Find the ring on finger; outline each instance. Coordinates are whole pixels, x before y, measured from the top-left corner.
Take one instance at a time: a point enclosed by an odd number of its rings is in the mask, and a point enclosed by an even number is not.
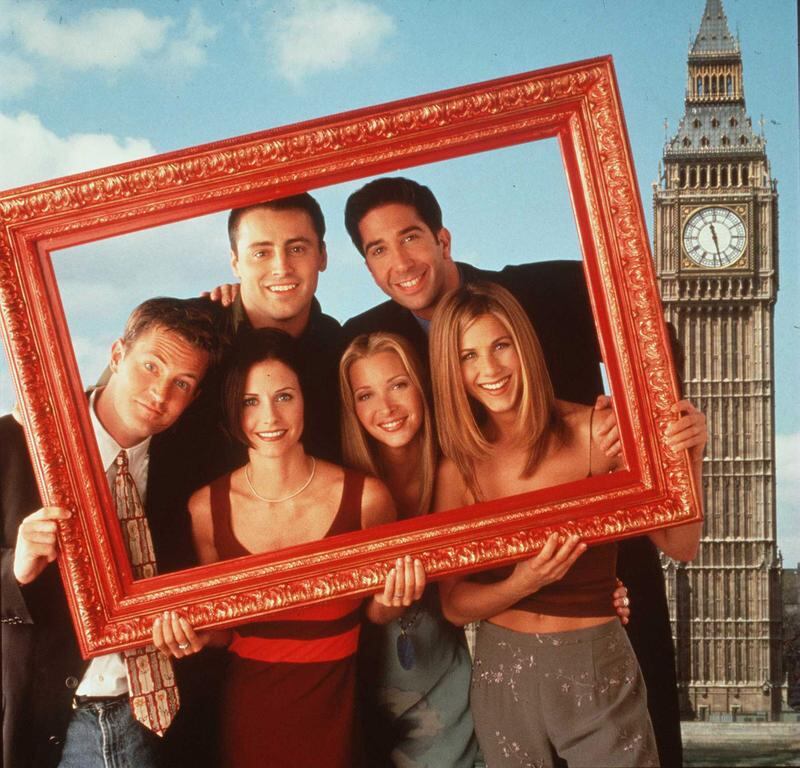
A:
[[[184,651],[190,647],[190,643],[186,642],[187,643],[179,643],[178,646],[179,649]]]
[[[624,598],[623,596],[622,603],[623,607],[628,607],[630,603],[630,601],[628,597],[626,595]]]

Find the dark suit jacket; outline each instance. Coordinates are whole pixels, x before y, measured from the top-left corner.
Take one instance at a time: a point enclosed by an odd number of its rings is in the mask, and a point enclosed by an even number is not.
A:
[[[0,514],[2,518],[2,630],[3,764],[8,768],[48,768],[58,763],[71,710],[72,697],[89,662],[81,659],[57,564],[51,564],[30,585],[20,586],[13,575],[13,558],[18,528],[23,518],[42,507],[22,429],[11,416],[0,418]],[[196,564],[187,507],[175,475],[190,469],[186,457],[174,454],[168,432],[151,440],[146,506],[160,572],[190,567]],[[175,665],[182,698],[181,710],[163,740],[171,765],[203,765],[214,743],[208,723],[198,726],[198,708],[193,693],[200,689],[200,680],[208,661],[198,656]]]
[[[466,264],[458,263],[462,282],[486,281],[500,284],[512,293],[529,316],[540,340],[557,398],[591,405],[603,390],[599,366],[601,358],[581,263],[576,261],[551,261],[509,266],[500,271],[481,270]],[[663,575],[657,550],[649,539],[644,537],[619,542],[618,572],[630,591],[634,614],[628,627],[629,636],[640,663],[648,690],[648,704],[655,731],[662,766],[681,766],[682,756],[674,652]],[[347,321],[342,328],[347,343],[360,334],[381,331],[397,333],[410,340],[423,360],[428,358],[428,336],[410,311],[390,300]]]

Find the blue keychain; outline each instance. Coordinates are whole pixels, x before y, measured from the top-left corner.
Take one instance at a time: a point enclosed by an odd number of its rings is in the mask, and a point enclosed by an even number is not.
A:
[[[413,640],[401,625],[401,632],[397,638],[397,653],[400,664],[404,670],[410,670],[414,667],[415,661],[415,654]]]
[[[407,612],[413,614],[409,617],[403,616],[398,619],[400,630],[396,643],[398,660],[403,669],[408,671],[414,667],[416,660],[413,638],[411,631],[418,621],[421,614],[421,601],[418,601],[413,609]]]

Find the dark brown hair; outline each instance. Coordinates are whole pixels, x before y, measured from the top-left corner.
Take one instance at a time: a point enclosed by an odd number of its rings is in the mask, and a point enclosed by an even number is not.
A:
[[[226,372],[222,391],[224,412],[224,424],[227,432],[234,440],[251,447],[241,427],[244,388],[248,374],[253,366],[269,360],[279,361],[293,371],[300,381],[300,366],[296,343],[289,334],[279,330],[270,328],[247,330],[236,337],[229,367]]]
[[[241,219],[247,212],[257,209],[263,209],[279,211],[292,210],[304,210],[310,217],[321,248],[324,243],[326,228],[324,217],[319,203],[309,193],[302,193],[297,195],[270,200],[231,210],[228,219],[228,235],[231,248],[235,254],[237,250],[238,229]]]
[[[378,207],[391,204],[400,204],[412,207],[436,237],[443,226],[441,209],[437,200],[429,188],[410,179],[399,177],[385,177],[371,181],[349,196],[345,209],[345,226],[350,237],[358,251],[364,256],[362,239],[358,225],[370,211]]]

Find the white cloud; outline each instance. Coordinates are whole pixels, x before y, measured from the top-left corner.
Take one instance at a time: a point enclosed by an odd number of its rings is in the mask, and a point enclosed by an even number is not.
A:
[[[0,146],[5,148],[0,166],[0,189],[21,185],[140,158],[155,154],[155,149],[148,140],[139,138],[118,138],[109,134],[72,134],[62,138],[44,126],[36,115],[21,111],[17,116],[10,116],[0,113]]]
[[[37,78],[34,68],[18,56],[0,53],[0,71],[2,75],[0,79],[0,99],[6,99],[19,96],[33,86]]]
[[[355,61],[371,57],[376,53],[386,37],[394,32],[395,26],[393,19],[373,4],[359,0],[299,0],[292,13],[279,19],[273,28],[274,18],[271,14],[266,23],[277,50],[278,72],[287,80],[297,82],[309,75],[328,70],[339,70]]]
[[[135,8],[100,8],[87,11],[73,19],[67,14],[55,18],[56,11],[48,4],[41,2],[13,3],[0,3],[0,10],[5,16],[4,26],[24,50],[75,70],[104,69],[120,69],[131,65],[143,56],[158,50],[165,46],[167,31],[174,23],[171,18],[151,18]]]
[[[776,481],[778,528],[778,542],[784,557],[784,564],[788,567],[796,567],[800,560],[800,432],[796,433],[776,435]]]
[[[0,0],[0,37],[6,37],[10,44],[16,44],[21,52],[63,68],[80,71],[99,70],[115,72],[150,61],[170,66],[195,67],[205,62],[205,47],[216,35],[216,29],[206,24],[201,11],[197,7],[190,10],[184,26],[171,16],[149,16],[137,8],[114,7],[91,9],[78,15],[74,14],[75,5],[66,5],[61,9],[54,3],[38,1],[16,2],[12,0]]]
[[[217,35],[217,28],[210,26],[206,23],[202,13],[198,8],[191,8],[184,33],[169,45],[167,59],[170,66],[177,67],[196,67],[202,65],[206,59],[206,52],[208,45]]]

